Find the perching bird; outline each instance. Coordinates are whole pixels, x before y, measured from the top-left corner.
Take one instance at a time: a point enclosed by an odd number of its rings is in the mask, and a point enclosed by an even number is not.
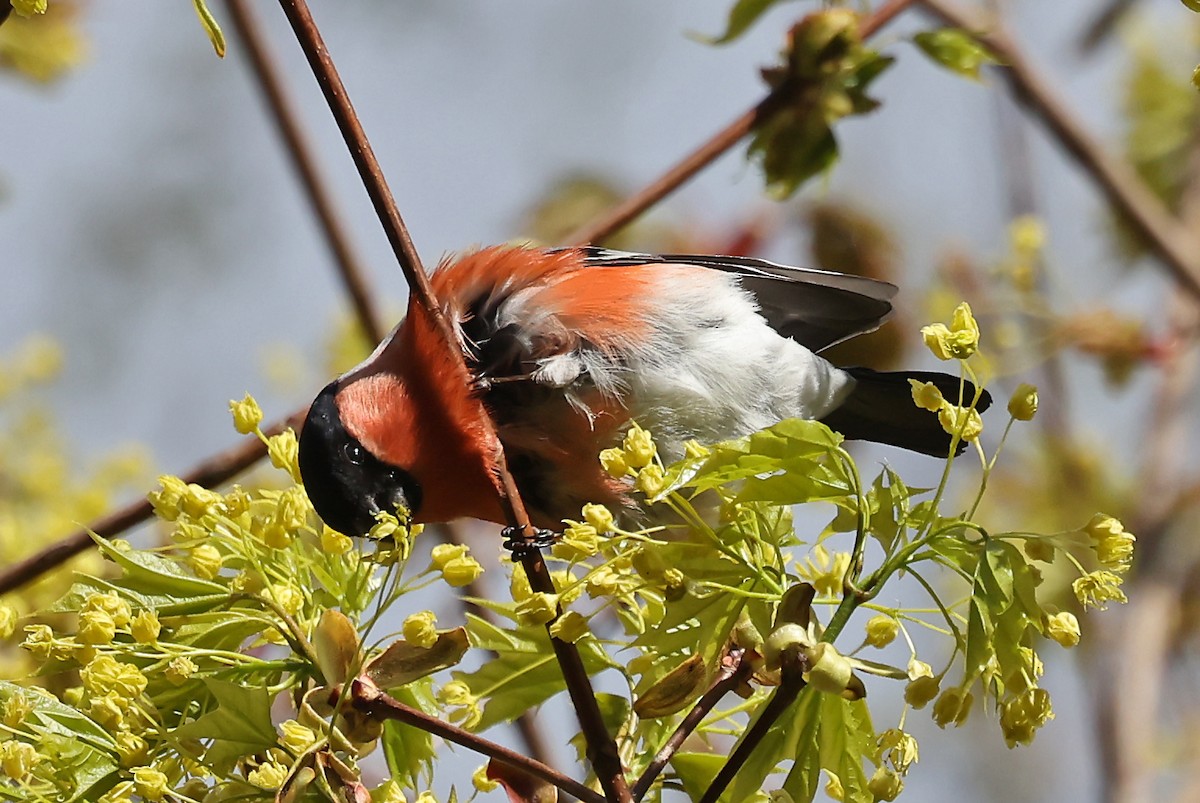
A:
[[[473,395],[481,397],[496,426],[511,471],[535,526],[557,528],[589,501],[628,511],[632,505],[627,484],[606,474],[598,460],[599,451],[618,442],[632,420],[653,434],[665,462],[679,458],[687,438],[709,443],[742,436],[790,417],[821,420],[848,438],[874,441],[944,457],[952,441],[935,414],[914,405],[908,378],[934,382],[951,401],[959,398],[960,378],[925,372],[880,373],[860,368],[838,369],[818,354],[829,346],[879,327],[890,315],[894,285],[864,278],[737,257],[629,254],[594,248],[546,250],[503,246],[484,249],[438,267],[431,279],[435,294],[460,339],[470,375],[463,375],[441,343],[430,315],[412,303],[408,315],[363,363],[331,383],[315,398],[300,436],[299,465],[308,495],[326,524],[348,535],[365,535],[378,512],[404,505],[416,521],[438,522],[467,517],[502,522],[490,444]],[[977,408],[991,402],[984,393]]]

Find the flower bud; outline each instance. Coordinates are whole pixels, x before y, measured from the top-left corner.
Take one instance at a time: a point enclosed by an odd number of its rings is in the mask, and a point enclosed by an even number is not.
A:
[[[217,547],[208,543],[200,543],[191,549],[188,556],[188,562],[192,567],[198,577],[205,579],[212,579],[216,577],[223,565],[223,556]]]
[[[141,610],[132,620],[130,624],[130,632],[135,641],[140,644],[155,644],[161,632],[161,623],[153,610]]]
[[[149,747],[145,739],[138,735],[128,731],[121,731],[114,735],[121,767],[128,768],[144,765],[149,758]]]
[[[923,382],[913,379],[909,379],[912,390],[912,397],[915,404],[921,408],[933,412],[937,412],[947,403],[939,388],[931,382]]]
[[[1036,386],[1026,383],[1020,383],[1009,400],[1007,410],[1015,420],[1026,421],[1032,420],[1038,409],[1039,400]]]
[[[894,801],[903,789],[903,781],[899,773],[881,764],[868,782],[867,787],[876,800],[889,801]]]
[[[883,648],[892,642],[896,637],[899,631],[899,624],[896,618],[892,616],[879,614],[873,617],[866,623],[866,642],[876,648]]]
[[[279,743],[294,755],[301,755],[317,742],[317,735],[312,729],[295,720],[290,719],[281,723]]]
[[[85,644],[94,645],[111,643],[115,635],[116,626],[111,616],[104,611],[96,610],[88,610],[80,613],[78,618],[77,637]]]
[[[1065,611],[1046,617],[1045,623],[1045,635],[1066,648],[1074,647],[1079,643],[1081,634],[1078,619],[1074,614]]]
[[[431,647],[437,642],[438,636],[436,628],[436,616],[432,611],[426,610],[408,616],[403,622],[402,631],[405,641],[417,646],[427,648]]]
[[[626,463],[631,467],[636,469],[644,467],[650,464],[656,453],[656,447],[652,438],[651,433],[634,424],[625,436],[623,443]]]
[[[947,725],[952,723],[957,727],[962,725],[966,720],[973,704],[973,694],[961,688],[946,689],[937,699],[932,710],[933,719],[939,727],[944,729]]]
[[[881,753],[892,765],[895,770],[902,776],[906,774],[911,765],[917,763],[919,759],[919,747],[914,737],[904,731],[897,728],[892,728],[882,733],[877,740],[877,745]]]
[[[460,588],[469,585],[479,578],[483,572],[483,567],[472,557],[466,556],[451,560],[442,567],[442,577],[449,586]]]
[[[549,630],[552,637],[571,643],[575,643],[590,633],[588,622],[587,618],[575,611],[567,611],[551,624]]]
[[[666,486],[663,470],[658,465],[652,464],[646,466],[639,471],[636,481],[636,487],[648,497],[654,497],[661,493]]]
[[[624,451],[618,448],[609,448],[603,450],[600,454],[600,461],[603,468],[609,475],[618,478],[626,477],[630,469]]]
[[[936,677],[922,676],[910,681],[906,686],[904,692],[905,701],[915,709],[921,709],[937,696],[940,683]]]
[[[535,592],[527,599],[517,605],[516,614],[520,622],[527,625],[543,625],[553,620],[558,612],[558,595],[542,592]]]
[[[133,769],[133,782],[138,794],[146,800],[155,802],[162,801],[171,790],[167,776],[162,772],[152,767],[144,766]]]
[[[241,401],[230,401],[229,406],[236,431],[241,434],[250,434],[257,430],[263,419],[263,412],[254,398],[248,392]]]
[[[952,435],[960,434],[961,440],[969,442],[978,438],[983,428],[982,418],[976,409],[947,404],[938,411],[938,417],[944,431]]]
[[[849,661],[837,651],[833,644],[826,642],[819,642],[811,648],[808,655],[810,667],[807,677],[808,683],[819,691],[838,695],[845,690],[849,684],[852,676],[852,668]]]
[[[587,504],[583,506],[582,513],[586,522],[593,527],[595,532],[599,534],[606,534],[612,532],[615,528],[615,520],[613,515],[609,509],[603,505],[593,504]]]

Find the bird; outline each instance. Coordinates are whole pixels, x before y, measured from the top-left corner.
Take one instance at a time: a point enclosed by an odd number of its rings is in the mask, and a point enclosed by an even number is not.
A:
[[[366,535],[380,512],[404,508],[414,523],[472,518],[503,523],[495,455],[499,444],[534,526],[554,530],[588,503],[605,504],[618,513],[637,514],[629,482],[608,475],[597,458],[602,449],[618,444],[632,421],[652,433],[664,463],[683,457],[687,440],[712,443],[744,436],[788,418],[818,419],[850,440],[869,440],[933,456],[948,457],[952,441],[935,414],[914,404],[909,379],[933,383],[949,399],[973,399],[976,387],[950,374],[920,371],[880,372],[861,367],[837,367],[820,355],[833,345],[876,329],[889,318],[897,286],[875,279],[736,256],[635,254],[589,246],[551,249],[506,244],[446,258],[430,276],[430,286],[461,350],[461,359],[447,348],[433,315],[413,299],[406,316],[363,362],[328,384],[314,399],[299,435],[298,462],[303,484],[316,511],[328,526],[350,536]],[[987,409],[991,396],[980,390],[975,409]]]

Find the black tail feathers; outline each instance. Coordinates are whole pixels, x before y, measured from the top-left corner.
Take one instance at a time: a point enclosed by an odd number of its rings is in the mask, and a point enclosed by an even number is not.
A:
[[[880,372],[864,368],[844,368],[858,382],[852,392],[840,407],[822,419],[824,423],[850,440],[866,440],[895,446],[933,456],[944,457],[949,454],[951,436],[942,428],[937,414],[916,406],[909,379],[934,384],[951,404],[959,404],[961,384],[962,404],[968,405],[976,395],[976,387],[971,383],[943,373],[914,371]],[[984,389],[975,407],[981,413],[992,403],[991,395]],[[967,445],[960,441],[956,452],[961,453]]]

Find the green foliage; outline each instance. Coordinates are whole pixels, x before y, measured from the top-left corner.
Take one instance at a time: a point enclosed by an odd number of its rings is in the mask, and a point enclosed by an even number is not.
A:
[[[983,425],[967,398],[954,405],[926,383],[915,382],[913,399],[980,456],[981,490],[967,512],[944,514],[951,456],[937,489],[913,488],[887,466],[868,484],[838,435],[816,421],[787,420],[738,440],[707,446],[689,442],[684,460],[663,466],[650,433],[634,426],[620,448],[606,450],[601,462],[640,494],[657,527],[629,531],[604,507],[588,505],[554,548],[556,595],[534,594],[520,567],[513,566],[511,602],[476,599],[493,617],[468,616],[466,628],[436,630],[429,611],[407,617],[402,639],[370,640],[378,618],[415,588],[477,575],[481,568],[462,546],[436,545],[423,572],[406,572],[419,528],[385,515],[375,529],[373,554],[319,524],[295,475],[295,435],[289,431],[266,441],[273,461],[291,483],[280,490],[214,492],[165,476],[150,502],[171,529],[167,546],[144,550],[97,539],[98,550],[118,574],[81,573],[53,608],[54,625],[30,624],[23,647],[40,662],[39,680],[62,690],[52,697],[32,683],[0,685],[8,740],[0,743],[5,792],[15,800],[153,799],[162,788],[264,801],[280,796],[329,800],[362,793],[361,758],[381,750],[395,785],[415,790],[431,779],[436,744],[426,730],[362,706],[376,688],[390,689],[393,703],[478,730],[513,720],[566,689],[547,631],[575,643],[590,674],[613,673],[624,681],[628,695],[604,695],[602,709],[627,767],[641,772],[724,666],[747,660],[755,673],[732,708],[707,710],[695,731],[703,740],[755,739],[725,799],[756,800],[774,782],[796,800],[812,800],[823,773],[849,802],[895,796],[916,757],[916,742],[899,727],[875,734],[861,675],[908,682],[902,694],[913,709],[935,700],[933,716],[943,726],[965,721],[976,695],[999,708],[1001,729],[1010,744],[1026,744],[1054,713],[1039,682],[1043,636],[1070,647],[1080,638],[1075,616],[1047,608],[1039,598],[1040,573],[1030,562],[1067,554],[1080,573],[1074,591],[1085,606],[1124,599],[1118,585],[1131,560],[1133,537],[1113,518],[1099,514],[1078,531],[1052,534],[991,533],[973,517],[994,462],[977,441]],[[974,382],[980,329],[964,303],[949,323],[925,327],[928,347]],[[950,656],[939,673],[913,652],[905,668],[866,658],[860,651],[884,646],[908,625],[944,633]],[[677,753],[651,793],[670,782],[699,794],[724,763],[720,753]],[[753,735],[748,729],[788,680],[784,656],[800,656],[802,687],[795,702]],[[905,574],[916,578],[935,604],[926,610],[893,609],[872,601]],[[830,505],[836,513],[823,531],[797,532],[792,505]],[[231,406],[238,431],[260,433],[261,411],[250,397]],[[851,619],[862,609],[873,615],[861,646],[845,651]],[[1025,421],[1036,413],[1036,390],[1023,386],[1008,408]],[[949,588],[940,591],[923,577],[930,568],[941,569]],[[487,656],[474,670],[454,668],[474,651]],[[943,690],[944,678],[957,666],[961,680]],[[432,678],[449,669],[451,678],[436,688]],[[275,721],[280,707],[291,707],[291,719]]]
[[[755,23],[761,15],[762,15],[781,0],[738,0],[730,10],[725,31],[718,36],[709,40],[714,44],[725,44],[737,39]]]
[[[749,149],[749,155],[761,163],[766,177],[768,192],[776,198],[787,198],[808,179],[830,167],[837,160],[838,148],[832,127],[841,118],[871,112],[879,103],[866,94],[874,80],[891,65],[892,60],[864,46],[859,31],[859,18],[852,12],[841,8],[810,14],[792,29],[782,66],[763,71],[764,77],[780,101],[757,125]]]
[[[976,80],[980,79],[980,70],[984,65],[1000,63],[998,59],[970,32],[955,28],[942,28],[919,33],[913,37],[914,44],[936,63],[956,73]]]

